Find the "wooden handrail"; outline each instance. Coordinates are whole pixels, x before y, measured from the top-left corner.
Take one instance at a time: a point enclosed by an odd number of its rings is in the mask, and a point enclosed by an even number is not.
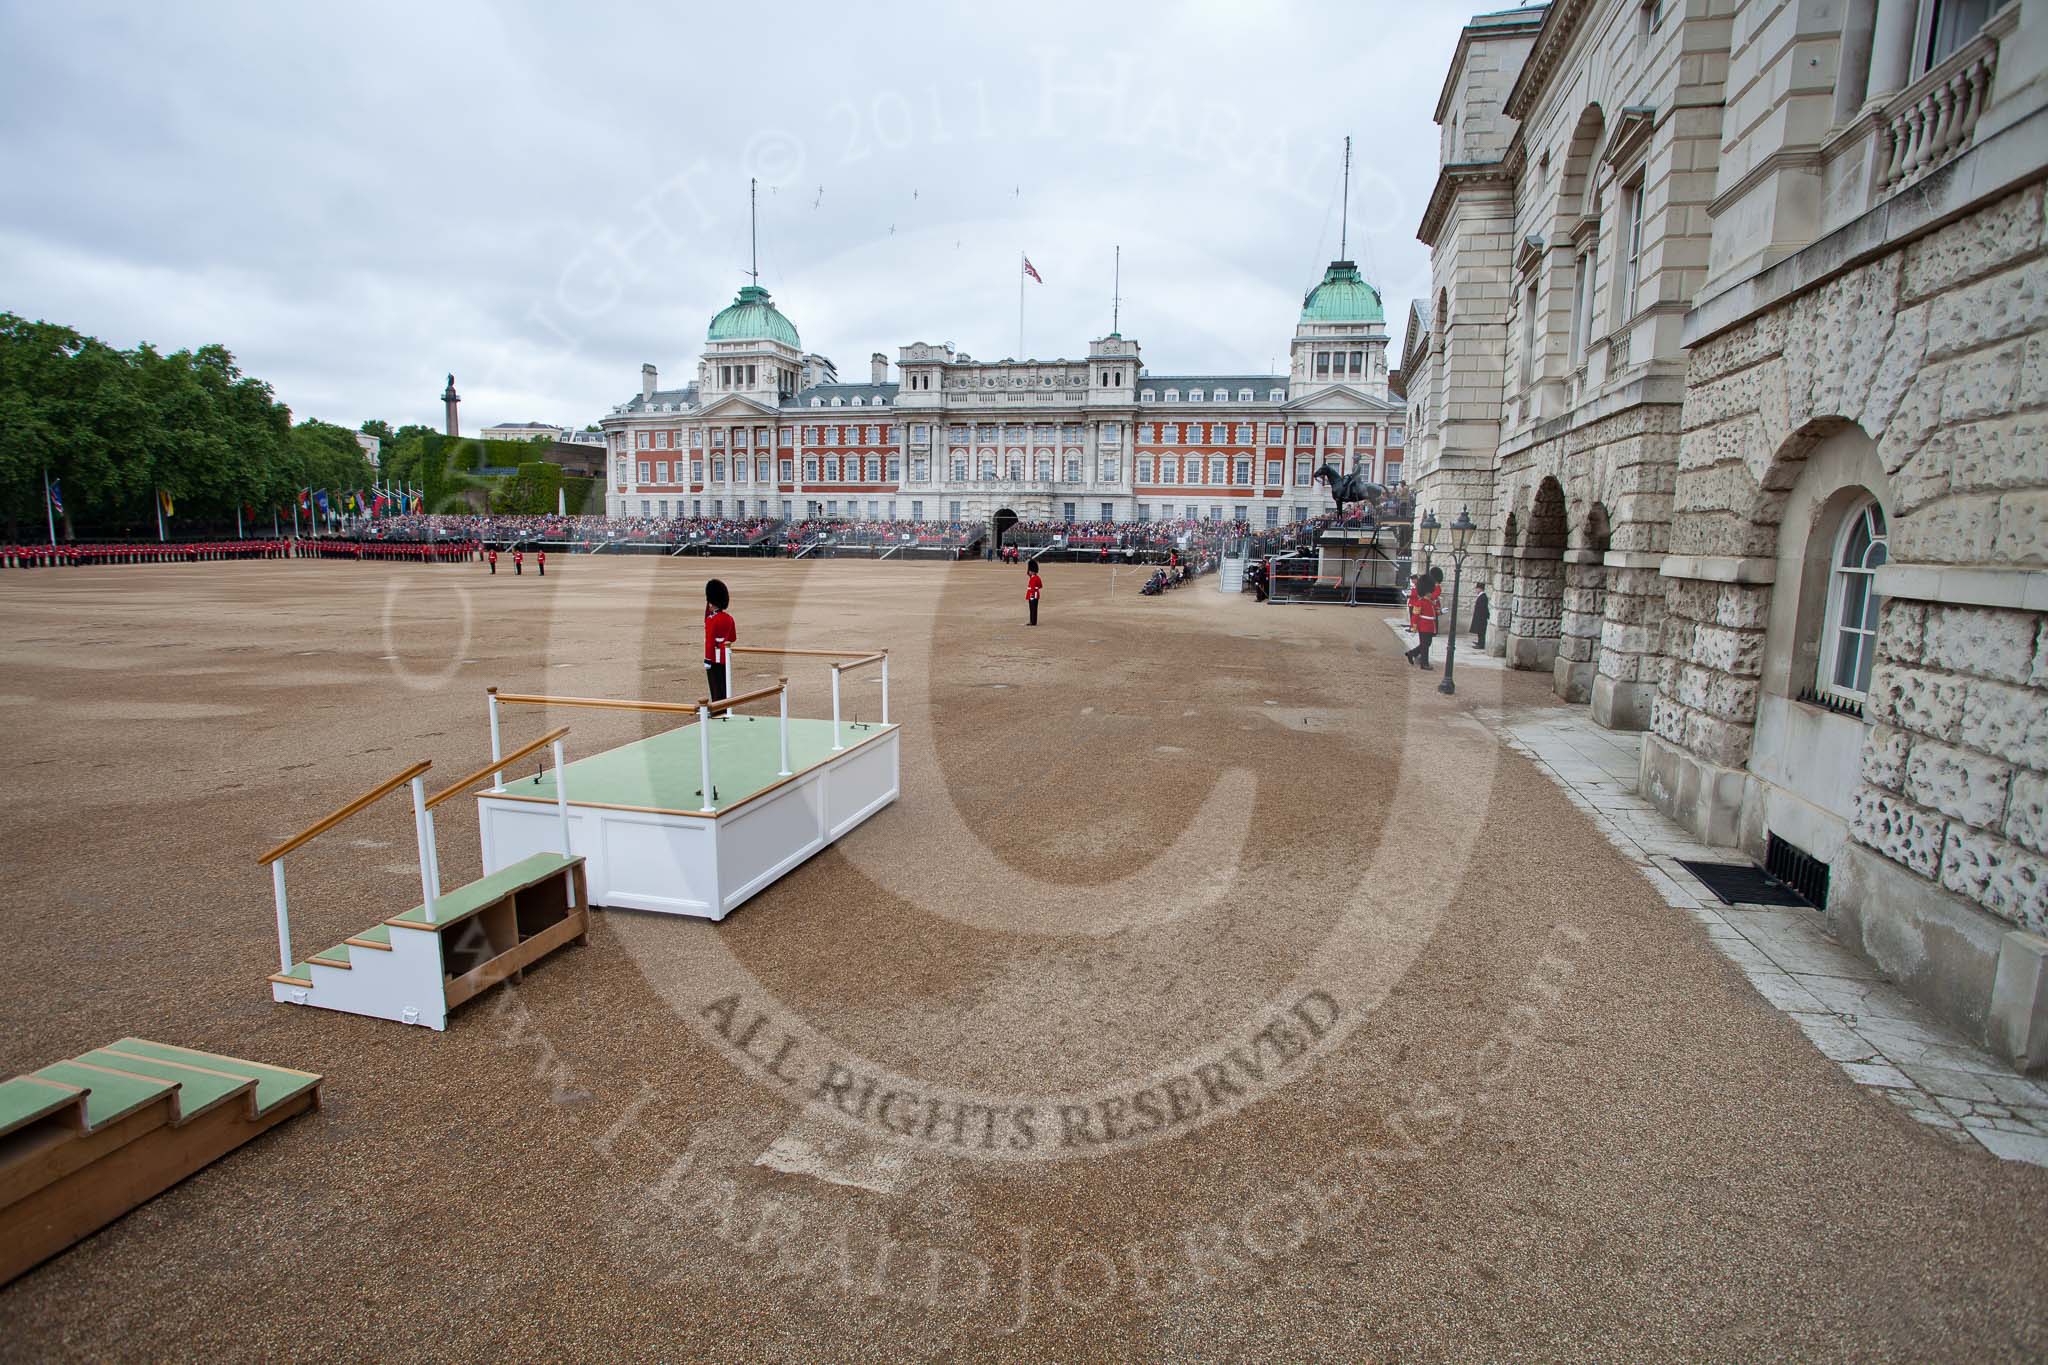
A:
[[[355,814],[396,788],[405,784],[431,768],[431,760],[422,760],[347,803],[259,857],[259,865],[268,865],[327,830]]]
[[[887,656],[886,651],[882,651],[846,663],[833,665],[834,670],[841,673],[853,671],[859,668],[884,660]]]
[[[695,713],[696,706],[684,703],[575,697],[495,693],[498,702],[555,706],[682,713]]]
[[[569,734],[569,726],[559,728],[500,758],[496,759],[464,777],[426,800],[426,808],[432,809],[441,803],[472,788],[476,783]]]
[[[715,702],[708,699],[701,699],[693,709],[706,710],[715,713],[782,693],[787,685],[787,678],[780,678],[775,685],[759,689],[755,691]]]
[[[837,658],[859,657],[862,651],[853,649],[843,650],[813,649],[761,646],[740,646],[735,644],[727,646],[730,653],[769,654]]]

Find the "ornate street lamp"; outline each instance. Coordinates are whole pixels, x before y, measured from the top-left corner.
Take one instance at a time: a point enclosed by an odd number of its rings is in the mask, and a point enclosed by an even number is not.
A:
[[[1469,518],[1469,508],[1462,508],[1459,517],[1449,527],[1452,539],[1451,550],[1454,561],[1454,584],[1449,616],[1449,631],[1443,679],[1438,689],[1444,695],[1455,695],[1454,669],[1457,635],[1457,608],[1462,582],[1462,564],[1468,552],[1468,541],[1477,527]]]

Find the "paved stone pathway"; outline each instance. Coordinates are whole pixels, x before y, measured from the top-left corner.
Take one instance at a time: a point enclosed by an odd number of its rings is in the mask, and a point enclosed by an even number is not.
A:
[[[1701,846],[1635,793],[1641,737],[1602,729],[1580,707],[1531,710],[1476,709],[1476,719],[1538,765],[1656,887],[1667,903],[1699,919],[1717,948],[1739,967],[1762,996],[1793,1019],[1815,1046],[1858,1084],[1876,1091],[1920,1121],[1966,1143],[1974,1141],[2001,1158],[2048,1166],[2048,1085],[2032,1080],[1969,1042],[1886,980],[1878,969],[1827,936],[1822,915],[1809,910],[1723,904],[1676,860],[1744,861],[1738,850]]]

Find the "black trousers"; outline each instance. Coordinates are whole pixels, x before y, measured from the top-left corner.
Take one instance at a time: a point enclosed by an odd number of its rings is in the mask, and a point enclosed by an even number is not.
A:
[[[705,664],[710,701],[723,701],[727,695],[724,664],[706,659]]]
[[[1430,652],[1435,636],[1435,632],[1418,632],[1419,640],[1415,653],[1420,666],[1426,669],[1431,667]]]
[[[1487,628],[1485,624],[1480,624],[1475,631],[1475,647],[1484,649],[1486,644],[1486,634]]]
[[[1028,601],[1029,617],[1029,624],[1035,626],[1038,622],[1038,599],[1034,598]]]

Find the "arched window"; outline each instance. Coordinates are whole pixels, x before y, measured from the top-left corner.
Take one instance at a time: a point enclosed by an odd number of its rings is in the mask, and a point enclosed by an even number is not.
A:
[[[1872,670],[1879,601],[1873,586],[1875,570],[1887,562],[1887,529],[1882,509],[1874,499],[1867,499],[1845,516],[1832,556],[1818,682],[1822,690],[1859,702],[1866,695]]]

